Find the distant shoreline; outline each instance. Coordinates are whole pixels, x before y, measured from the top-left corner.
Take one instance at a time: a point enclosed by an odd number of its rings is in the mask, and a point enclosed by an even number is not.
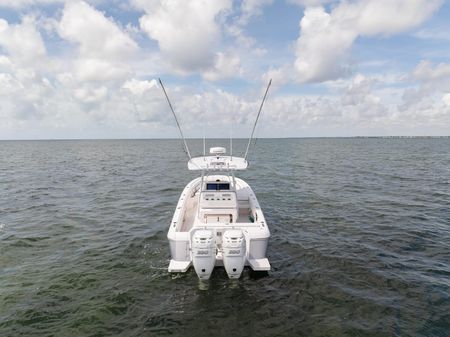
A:
[[[450,136],[319,136],[315,137],[311,136],[309,137],[255,137],[258,139],[450,139]],[[100,141],[123,140],[130,140],[134,141],[139,140],[179,140],[179,138],[72,138],[60,139],[56,138],[52,139],[38,138],[40,139],[0,139],[0,141]],[[204,138],[185,138],[188,140],[201,140]],[[239,140],[248,140],[248,138],[242,138],[236,137],[232,139]],[[215,139],[220,140],[229,138],[206,138],[210,140]]]

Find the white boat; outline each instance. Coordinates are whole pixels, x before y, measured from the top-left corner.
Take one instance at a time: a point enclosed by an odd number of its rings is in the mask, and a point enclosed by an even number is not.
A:
[[[203,280],[209,279],[215,267],[224,267],[229,278],[236,279],[240,277],[245,266],[249,267],[256,271],[270,271],[270,264],[266,256],[270,232],[263,213],[256,197],[250,186],[242,179],[235,177],[235,172],[248,169],[247,156],[251,140],[264,102],[271,83],[270,81],[260,107],[244,157],[233,156],[231,151],[227,156],[225,147],[214,147],[210,149],[210,156],[206,155],[204,146],[203,156],[192,158],[176,116],[163,85],[160,79],[160,83],[176,121],[189,159],[187,169],[201,172],[201,176],[189,182],[181,194],[173,216],[167,236],[170,244],[171,259],[167,270],[172,273],[183,273],[193,266],[199,278]]]
[[[171,260],[168,268],[169,272],[186,272],[192,264],[200,279],[209,279],[214,267],[223,266],[230,278],[239,278],[245,265],[256,271],[268,271],[271,267],[266,254],[270,232],[256,196],[250,186],[242,179],[235,177],[235,171],[247,169],[248,163],[244,158],[225,155],[226,149],[222,147],[210,148],[210,156],[203,156],[190,159],[188,163],[189,170],[201,171],[201,176],[188,183],[181,194],[168,233],[168,237],[170,244]]]

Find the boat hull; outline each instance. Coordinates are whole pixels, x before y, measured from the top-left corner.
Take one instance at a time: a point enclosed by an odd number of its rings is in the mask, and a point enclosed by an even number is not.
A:
[[[196,231],[205,230],[210,231],[214,242],[214,247],[212,251],[214,267],[224,267],[224,254],[226,250],[223,246],[224,234],[228,231],[237,230],[242,233],[245,244],[241,258],[243,266],[247,266],[256,271],[270,271],[270,264],[266,256],[270,236],[270,232],[261,209],[255,195],[249,185],[241,179],[236,178],[236,197],[237,209],[235,215],[228,217],[215,210],[214,217],[201,217],[201,201],[200,190],[201,178],[197,178],[187,184],[180,197],[167,235],[169,242],[171,257],[168,272],[186,272],[193,264],[195,258],[194,253],[194,239]],[[232,266],[229,278],[238,278],[241,274],[236,266],[234,274]],[[214,176],[216,180],[225,179],[220,176]],[[203,279],[210,277],[203,275],[199,275]]]

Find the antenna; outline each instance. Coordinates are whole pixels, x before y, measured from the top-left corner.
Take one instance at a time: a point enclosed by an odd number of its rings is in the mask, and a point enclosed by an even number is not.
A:
[[[231,162],[232,160],[233,155],[232,146],[232,139],[230,136],[230,152]]]
[[[248,143],[244,157],[244,159],[247,159],[247,157],[249,149],[255,130],[259,117],[266,99],[268,91],[270,87],[272,80],[271,78],[270,80],[267,87],[262,101],[256,118],[251,135],[249,139]]]
[[[173,108],[165,89],[165,88],[160,78],[158,78],[160,84],[162,88],[168,103],[171,110],[175,119],[176,123],[180,133],[181,137],[183,141],[186,152],[189,158],[190,159],[191,159],[191,155],[187,144],[183,134],[176,115]]]
[[[202,113],[203,127],[203,160],[206,161],[206,140],[205,123],[205,112],[203,109]]]
[[[233,152],[232,137],[232,128],[230,128],[230,158],[231,162],[233,158]]]
[[[203,155],[205,158],[206,154],[206,145],[205,134],[203,137]]]

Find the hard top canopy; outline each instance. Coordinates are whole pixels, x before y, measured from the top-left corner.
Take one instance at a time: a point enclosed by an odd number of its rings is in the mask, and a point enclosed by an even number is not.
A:
[[[231,156],[210,156],[196,157],[189,160],[188,165],[189,170],[219,171],[234,170],[245,170],[248,166],[248,162],[244,158]]]

